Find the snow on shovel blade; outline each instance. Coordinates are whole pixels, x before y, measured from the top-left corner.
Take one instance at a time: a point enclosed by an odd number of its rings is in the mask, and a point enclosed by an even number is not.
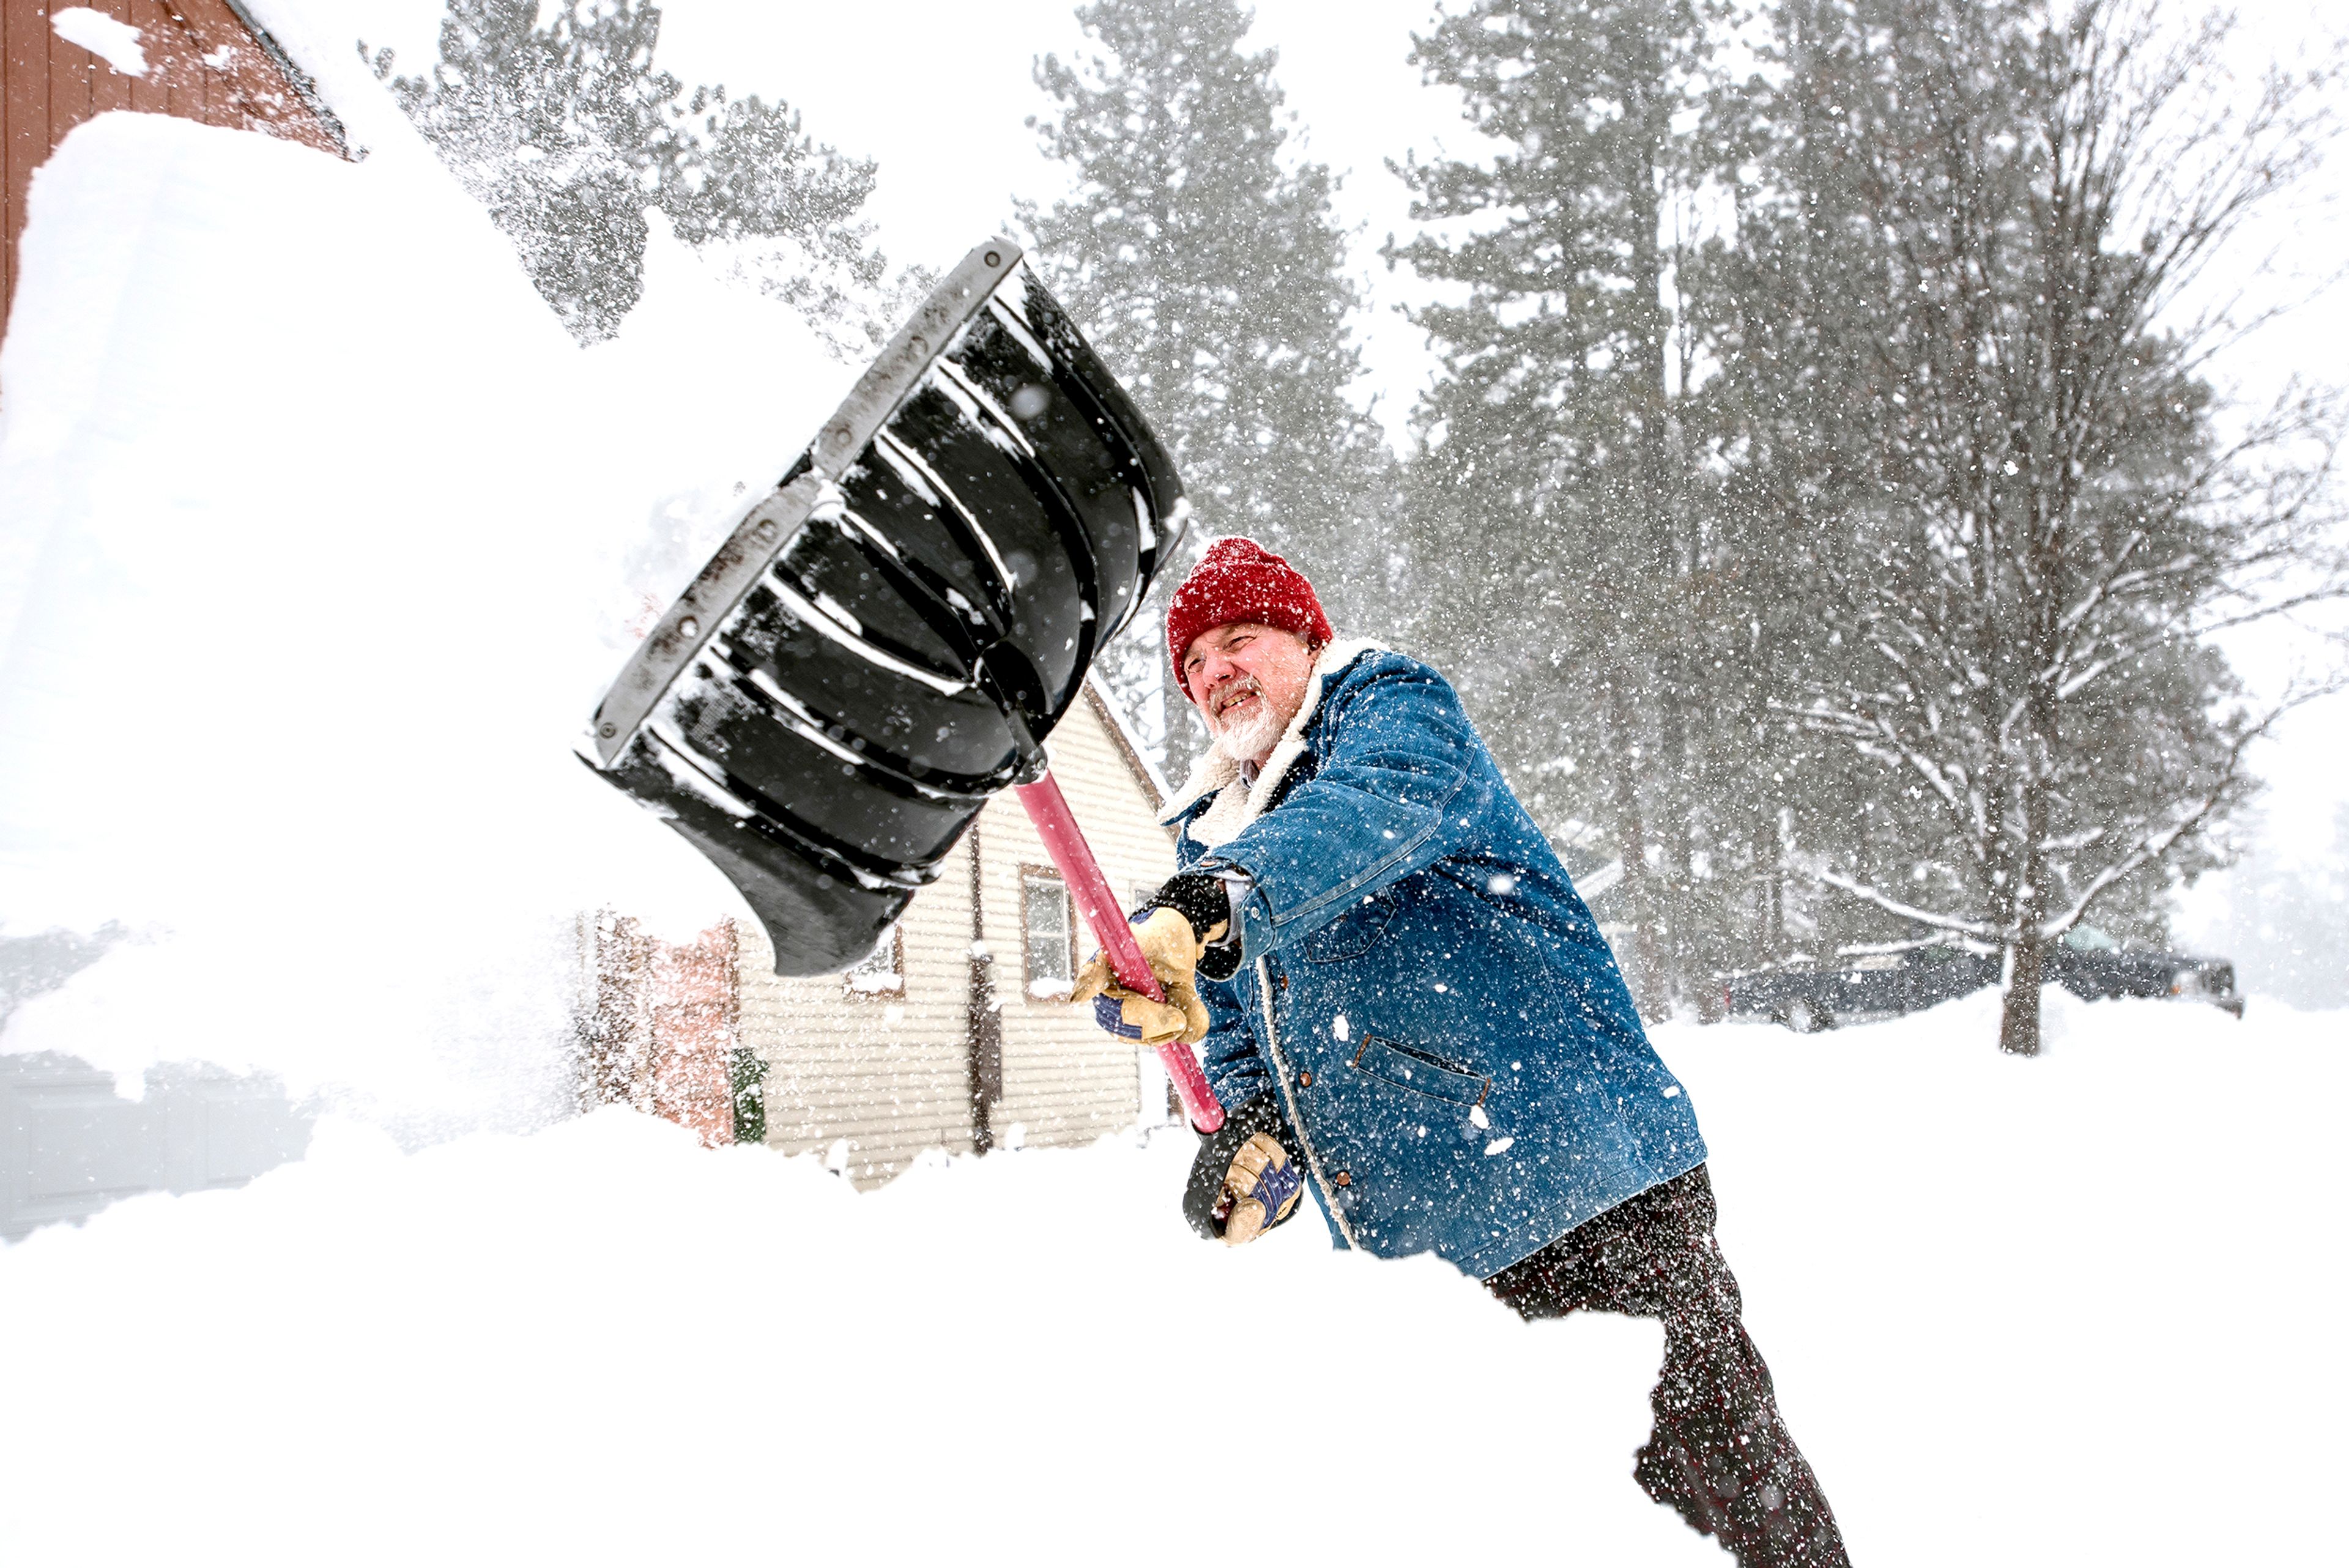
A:
[[[1077,696],[1094,654],[1131,618],[1182,534],[1188,510],[1171,461],[1121,387],[1009,242],[997,238],[971,251],[895,337],[774,490],[750,505],[728,540],[639,646],[599,706],[582,755],[605,779],[666,820],[730,879],[767,928],[782,975],[835,972],[868,954],[994,792],[1043,772],[1042,740]]]

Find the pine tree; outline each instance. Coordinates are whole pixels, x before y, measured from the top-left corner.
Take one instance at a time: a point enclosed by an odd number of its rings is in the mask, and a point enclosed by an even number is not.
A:
[[[1078,190],[1047,211],[1023,207],[1038,265],[1171,449],[1195,510],[1193,550],[1213,538],[1245,532],[1297,559],[1342,626],[1372,621],[1400,568],[1364,521],[1380,499],[1386,458],[1375,427],[1344,395],[1361,371],[1348,321],[1361,305],[1330,208],[1331,175],[1319,163],[1284,168],[1283,95],[1274,80],[1275,51],[1244,52],[1249,16],[1234,0],[1097,0],[1076,14],[1102,51],[1081,62],[1040,57],[1034,76],[1059,108],[1037,127],[1048,155],[1071,166]],[[1107,657],[1120,696],[1178,764],[1196,743],[1186,726],[1166,724],[1160,692],[1165,655],[1155,635],[1166,586]]]
[[[855,217],[873,189],[874,170],[806,137],[796,112],[754,96],[732,99],[721,85],[691,88],[653,65],[661,14],[650,0],[569,0],[541,26],[539,0],[449,0],[436,66],[423,77],[393,78],[389,49],[369,58],[415,123],[514,243],[535,285],[582,343],[610,337],[640,294],[647,208],[659,208],[686,243],[729,252],[738,265],[823,325],[850,324],[872,336],[857,307],[883,285],[884,260],[869,248],[870,226]]]
[[[1446,160],[1400,166],[1427,232],[1387,253],[1467,296],[1413,313],[1443,350],[1443,374],[1415,415],[1424,449],[1412,465],[1407,513],[1422,534],[1448,542],[1429,584],[1444,612],[1436,619],[1479,718],[1540,820],[1562,837],[1601,822],[1622,862],[1636,944],[1629,966],[1644,1012],[1666,1014],[1674,990],[1702,1006],[1718,994],[1703,972],[1721,965],[1720,920],[1698,888],[1701,868],[1723,872],[1752,852],[1699,802],[1740,795],[1712,777],[1711,758],[1741,754],[1708,733],[1724,719],[1713,676],[1731,662],[1710,640],[1738,621],[1743,591],[1727,562],[1736,544],[1717,511],[1704,375],[1716,307],[1691,292],[1706,275],[1692,235],[1696,196],[1728,168],[1712,52],[1726,10],[1713,0],[1478,0],[1415,41],[1427,78],[1460,91],[1471,123],[1502,148],[1489,161]]]

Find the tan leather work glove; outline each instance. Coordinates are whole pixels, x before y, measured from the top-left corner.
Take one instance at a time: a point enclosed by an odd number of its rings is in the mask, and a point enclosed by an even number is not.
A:
[[[1194,1043],[1205,1038],[1209,1024],[1207,1011],[1196,994],[1193,977],[1207,941],[1220,937],[1228,923],[1220,923],[1202,937],[1182,912],[1162,905],[1131,927],[1144,957],[1165,995],[1165,1002],[1152,1001],[1118,983],[1105,954],[1097,950],[1080,971],[1068,1000],[1074,1006],[1103,995],[1119,1000],[1121,1020],[1127,1029],[1138,1030],[1142,1044],[1154,1047],[1177,1039]]]
[[[1097,1020],[1103,1006],[1113,1002],[1121,1026],[1111,1032],[1137,1040],[1145,1047],[1154,1048],[1177,1041],[1195,1043],[1205,1038],[1210,1021],[1193,987],[1178,983],[1164,986],[1168,1000],[1161,1003],[1123,990],[1116,998],[1104,997],[1096,1003]]]

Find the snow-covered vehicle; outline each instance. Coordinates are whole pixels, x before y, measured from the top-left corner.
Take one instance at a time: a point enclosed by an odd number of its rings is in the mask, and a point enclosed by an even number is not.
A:
[[[1894,953],[1860,955],[1833,968],[1787,967],[1729,977],[1723,984],[1723,1004],[1730,1015],[1758,1015],[1803,1033],[1900,1016],[2001,983],[2000,955],[1939,944]],[[2240,1018],[2244,1010],[2230,962],[2158,951],[2130,950],[2097,928],[2079,925],[2049,950],[2046,978],[2087,1001],[2126,996],[2165,997],[2206,1002]]]

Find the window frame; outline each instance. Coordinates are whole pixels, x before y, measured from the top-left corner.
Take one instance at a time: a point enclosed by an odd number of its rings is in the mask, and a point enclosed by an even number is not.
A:
[[[1068,989],[1072,989],[1080,961],[1078,951],[1080,916],[1066,881],[1057,867],[1022,863],[1019,867],[1019,913],[1022,944],[1022,999],[1029,1003],[1049,1003],[1066,997],[1066,988],[1057,996],[1038,994],[1033,988],[1040,977],[1036,972],[1035,958],[1038,952],[1038,935],[1030,920],[1029,891],[1031,883],[1050,882],[1057,890],[1065,916],[1065,936],[1062,944]]]

